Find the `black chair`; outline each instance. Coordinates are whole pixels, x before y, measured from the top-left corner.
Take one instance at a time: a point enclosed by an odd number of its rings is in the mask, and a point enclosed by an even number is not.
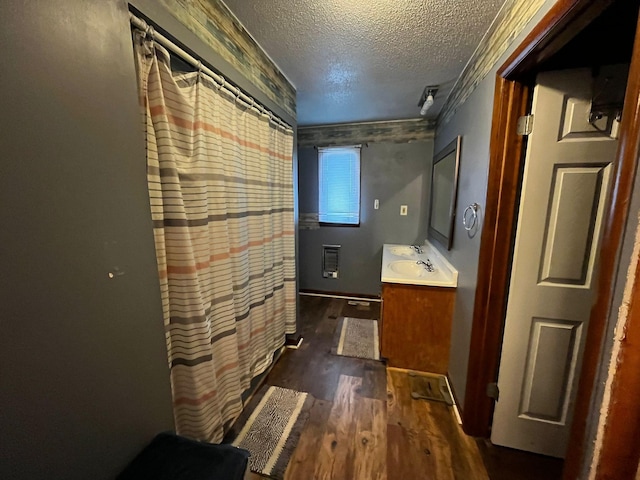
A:
[[[157,435],[152,441],[126,468],[116,479],[119,480],[242,480],[247,470],[249,451],[226,444],[217,445],[204,442],[194,441],[168,432]]]

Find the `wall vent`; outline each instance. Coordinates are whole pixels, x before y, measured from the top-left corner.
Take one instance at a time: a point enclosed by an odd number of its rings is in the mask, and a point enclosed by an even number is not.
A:
[[[339,278],[339,259],[340,245],[322,245],[322,272],[324,278]]]

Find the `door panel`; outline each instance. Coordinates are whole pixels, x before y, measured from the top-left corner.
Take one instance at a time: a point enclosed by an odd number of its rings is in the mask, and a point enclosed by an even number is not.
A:
[[[590,97],[586,98],[567,94],[564,97],[564,103],[561,114],[559,141],[566,141],[590,139],[597,141],[606,141],[610,138],[616,138],[618,122],[612,117],[603,117],[592,124],[589,121],[589,114],[591,106]]]
[[[533,99],[534,126],[528,140],[516,235],[498,382],[500,395],[495,408],[491,439],[495,444],[560,457],[565,455],[585,336],[594,294],[593,280],[612,168],[611,164],[617,148],[615,119],[604,117],[593,125],[588,122],[593,81],[590,69],[543,72],[538,76]]]
[[[578,322],[538,318],[533,318],[532,329],[525,370],[525,379],[520,412],[520,416],[565,425],[569,400],[568,379],[575,376],[578,349],[582,333],[582,324]],[[566,367],[559,369],[556,362]]]
[[[593,237],[602,220],[602,210],[597,207],[604,205],[606,189],[602,189],[603,183],[607,185],[612,165],[556,165],[553,172],[549,212],[545,229],[542,266],[539,282],[553,283],[562,286],[574,285],[589,288],[595,255]]]

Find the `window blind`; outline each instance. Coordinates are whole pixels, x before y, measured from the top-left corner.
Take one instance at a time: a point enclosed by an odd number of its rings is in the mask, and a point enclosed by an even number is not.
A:
[[[360,146],[356,147],[332,147],[320,148],[318,157],[319,175],[319,222],[324,223],[331,223],[355,225],[359,225],[360,201]]]

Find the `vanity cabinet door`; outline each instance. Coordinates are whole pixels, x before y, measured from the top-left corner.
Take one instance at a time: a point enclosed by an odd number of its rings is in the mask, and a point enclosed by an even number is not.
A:
[[[388,359],[388,366],[434,373],[447,374],[450,348],[451,326],[455,289],[451,288],[419,286],[383,283],[383,290],[381,354]]]

